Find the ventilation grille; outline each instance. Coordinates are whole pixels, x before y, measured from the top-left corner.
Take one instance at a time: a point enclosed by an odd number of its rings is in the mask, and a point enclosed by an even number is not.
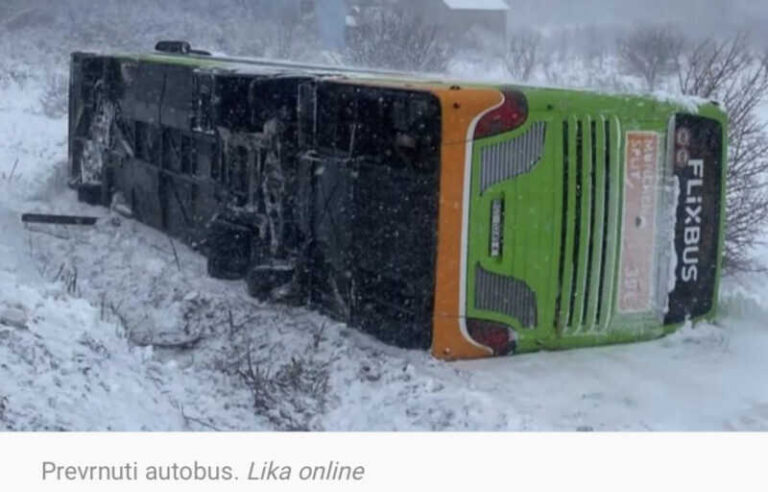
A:
[[[556,327],[565,333],[595,332],[606,326],[609,320],[613,288],[612,281],[614,270],[618,230],[617,226],[620,200],[619,145],[619,124],[616,118],[572,117],[562,122],[563,161],[562,182],[561,251],[559,269],[559,293],[555,316]]]
[[[534,328],[537,323],[536,297],[534,291],[521,281],[510,277],[495,274],[487,271],[478,265],[476,269],[475,284],[476,282],[475,308],[479,310],[497,312],[518,319],[524,328]]]
[[[533,124],[527,132],[511,140],[487,147],[482,151],[481,162],[480,192],[484,193],[487,189],[500,182],[511,179],[522,174],[529,173],[541,159],[543,153],[546,133],[546,123],[538,122]]]

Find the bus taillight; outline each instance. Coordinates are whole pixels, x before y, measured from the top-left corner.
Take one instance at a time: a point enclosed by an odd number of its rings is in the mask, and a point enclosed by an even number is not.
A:
[[[504,102],[497,108],[491,111],[483,117],[478,123],[475,130],[474,138],[477,139],[489,137],[508,132],[520,127],[526,122],[528,115],[528,103],[526,98],[521,92],[513,90],[503,90]]]
[[[515,352],[517,343],[517,337],[515,332],[511,328],[504,324],[485,320],[467,319],[466,322],[468,334],[474,341],[492,350],[494,356],[502,356],[511,354]]]

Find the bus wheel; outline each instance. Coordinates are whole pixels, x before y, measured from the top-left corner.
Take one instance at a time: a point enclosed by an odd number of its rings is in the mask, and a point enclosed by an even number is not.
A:
[[[83,183],[76,186],[78,201],[94,206],[104,204],[103,193],[103,187],[101,183]]]
[[[295,293],[294,276],[295,278],[295,267],[291,264],[287,264],[276,263],[274,264],[260,265],[249,270],[246,279],[248,291],[251,296],[263,301],[266,300],[286,300],[291,298]]]

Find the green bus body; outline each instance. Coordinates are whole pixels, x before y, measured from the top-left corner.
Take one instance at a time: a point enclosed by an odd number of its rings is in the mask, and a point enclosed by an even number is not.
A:
[[[232,74],[303,78],[319,82],[341,80],[364,93],[367,87],[395,88],[403,93],[429,93],[442,102],[442,133],[452,121],[447,111],[460,108],[474,96],[461,94],[461,88],[483,89],[500,96],[512,90],[523,97],[527,113],[522,126],[481,138],[467,133],[467,162],[447,162],[447,147],[456,143],[441,135],[438,175],[465,173],[462,269],[458,313],[447,316],[458,320],[456,335],[442,336],[443,325],[439,325],[441,299],[423,303],[435,306],[432,321],[433,355],[449,359],[651,340],[675,331],[688,320],[712,319],[716,316],[724,237],[727,148],[727,115],[713,102],[690,103],[649,96],[603,94],[584,91],[473,83],[461,85],[389,72],[310,66],[199,56],[156,53],[144,55],[76,55],[77,64],[93,63],[96,71],[127,62],[142,66],[173,65],[213,76]],[[70,149],[92,138],[79,121],[94,105],[86,99],[92,91],[78,80],[72,83]],[[475,322],[509,330],[510,350],[499,349],[472,337]],[[439,231],[434,257],[437,269],[460,261],[456,257],[440,258],[442,241],[459,241]],[[445,211],[460,208],[459,202],[445,204],[446,188],[435,190],[442,225]],[[401,224],[402,229],[420,235],[419,224]],[[416,343],[401,345],[423,347],[426,339],[421,332]],[[102,183],[102,202],[114,191]],[[75,152],[72,170],[79,168],[80,155]],[[222,204],[203,218],[223,213]],[[399,344],[397,337],[384,334],[381,338]],[[418,314],[420,320],[431,318],[432,312]],[[338,152],[330,162],[345,162]],[[315,113],[315,129],[324,122]],[[79,177],[73,170],[72,182],[77,186]],[[193,128],[183,129],[193,139]],[[636,183],[643,183],[635,196]]]
[[[530,117],[525,125],[511,133],[481,140],[474,145],[473,156],[468,283],[467,290],[467,317],[495,321],[513,327],[517,337],[517,351],[524,352],[545,349],[562,349],[649,340],[674,332],[685,322],[663,320],[663,311],[621,314],[617,305],[624,197],[626,136],[627,131],[656,132],[662,142],[660,177],[668,177],[671,166],[669,125],[676,114],[693,114],[716,121],[720,126],[721,147],[718,196],[710,198],[709,204],[717,210],[717,262],[709,267],[715,269],[712,306],[707,312],[690,317],[690,321],[711,320],[716,316],[724,236],[727,122],[725,113],[715,103],[705,103],[691,107],[642,96],[605,95],[565,90],[522,88],[530,106]],[[537,123],[547,124],[543,156],[531,171],[501,182],[480,192],[482,151],[525,134]],[[518,318],[476,307],[476,274],[471,265],[479,265],[487,271],[521,280],[535,293],[538,317],[535,327],[525,327]],[[504,246],[511,252],[496,259],[489,256],[490,221],[492,202],[499,199],[505,199]],[[596,128],[610,131],[583,132],[583,151],[578,152],[576,134],[579,122],[587,128],[595,121]],[[613,196],[606,203],[606,193],[594,191],[605,188],[606,182]],[[582,168],[581,189],[577,191],[578,166]],[[602,303],[599,314],[596,301],[599,297]],[[607,146],[607,152],[592,153]],[[659,195],[669,192],[662,187]]]

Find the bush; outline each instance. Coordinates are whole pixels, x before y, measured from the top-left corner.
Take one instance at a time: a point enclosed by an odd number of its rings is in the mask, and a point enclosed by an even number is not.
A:
[[[680,88],[683,93],[720,101],[729,115],[729,149],[727,179],[726,245],[725,265],[727,270],[732,272],[763,270],[765,266],[752,256],[753,248],[757,245],[768,222],[768,124],[757,115],[758,108],[765,102],[768,91],[768,56],[759,57],[754,54],[745,35],[739,35],[725,41],[705,40],[683,55],[679,73]]]
[[[43,92],[40,98],[40,103],[44,114],[51,118],[60,118],[66,116],[68,112],[68,77],[63,75],[56,74],[48,77],[44,85]]]
[[[329,366],[311,359],[294,357],[287,363],[281,365],[274,371],[266,367],[264,362],[258,363],[253,362],[253,354],[249,348],[244,360],[237,370],[237,374],[252,394],[254,408],[258,414],[266,417],[278,430],[293,431],[311,431],[311,420],[325,411],[329,389]]]
[[[508,71],[516,80],[523,81],[527,81],[531,78],[533,71],[537,64],[541,41],[541,37],[537,32],[531,31],[521,31],[511,35],[503,59]]]
[[[0,395],[0,422],[5,422],[6,413],[7,409],[8,401],[7,397]]]
[[[619,59],[623,68],[628,74],[641,77],[645,82],[648,90],[653,91],[662,77],[674,75],[678,66],[678,59],[684,45],[683,39],[671,27],[651,26],[636,29],[619,42],[618,51]]]
[[[443,39],[437,26],[427,23],[420,17],[398,10],[378,10],[370,9],[358,19],[359,25],[350,33],[346,57],[349,62],[355,65],[371,67],[380,67],[410,71],[444,72],[454,52],[447,40]]]

